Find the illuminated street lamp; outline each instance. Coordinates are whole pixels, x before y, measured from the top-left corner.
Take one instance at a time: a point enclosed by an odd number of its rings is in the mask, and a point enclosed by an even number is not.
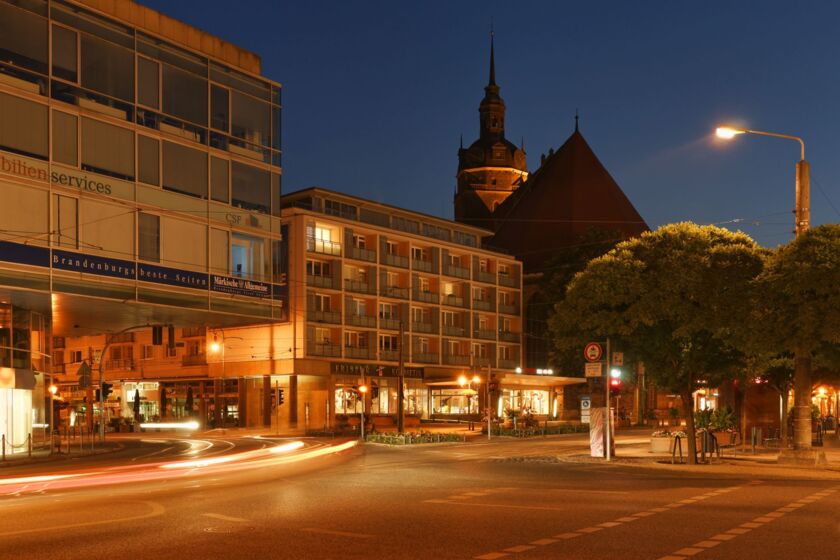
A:
[[[799,237],[810,228],[810,172],[809,165],[805,158],[805,146],[802,138],[790,135],[746,129],[741,127],[722,125],[715,130],[718,138],[729,140],[740,134],[753,134],[797,141],[800,146],[800,160],[796,165],[795,202],[795,235]],[[808,353],[802,348],[795,348],[794,398],[794,448],[806,450],[811,449],[811,420],[810,413],[811,383],[811,359]]]
[[[365,410],[365,396],[368,390],[367,385],[363,384],[359,386],[359,390],[361,397],[362,405],[362,409],[360,427],[360,435],[363,442],[364,440],[364,432]]]

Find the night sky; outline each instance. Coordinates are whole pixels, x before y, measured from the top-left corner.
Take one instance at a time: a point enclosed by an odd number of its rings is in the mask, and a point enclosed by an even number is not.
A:
[[[459,136],[468,146],[478,135],[478,105],[487,81],[490,22],[495,20],[497,81],[507,106],[506,137],[518,144],[524,136],[530,171],[537,169],[541,153],[560,146],[573,130],[575,109],[579,109],[581,132],[650,226],[683,220],[719,224],[747,232],[763,245],[774,246],[793,238],[794,166],[799,154],[797,143],[748,135],[727,143],[713,137],[714,126],[721,121],[804,137],[812,172],[812,224],[840,222],[840,135],[837,106],[840,99],[840,64],[836,26],[840,18],[840,5],[830,2],[652,2],[348,1],[144,0],[145,4],[262,55],[264,75],[283,84],[283,191],[317,185],[451,219]]]

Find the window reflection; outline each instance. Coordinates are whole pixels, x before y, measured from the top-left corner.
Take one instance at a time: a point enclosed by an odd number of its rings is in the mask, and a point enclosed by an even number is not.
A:
[[[83,87],[126,101],[134,101],[134,56],[133,52],[109,42],[83,33],[81,37],[81,81]]]
[[[205,126],[207,125],[207,84],[206,80],[185,71],[176,68],[168,64],[163,64],[163,112],[184,120]]]
[[[270,175],[268,171],[231,161],[232,191],[232,204],[239,207],[268,214],[271,202],[270,183]]]
[[[166,189],[206,199],[208,190],[207,163],[207,153],[169,142],[163,142],[163,185]]]
[[[47,74],[48,42],[46,20],[22,9],[5,3],[0,3],[0,61],[13,65],[29,69],[43,74]]]
[[[269,104],[257,100],[251,97],[234,91],[232,95],[232,121],[231,132],[233,136],[261,146],[270,146],[270,108]]]

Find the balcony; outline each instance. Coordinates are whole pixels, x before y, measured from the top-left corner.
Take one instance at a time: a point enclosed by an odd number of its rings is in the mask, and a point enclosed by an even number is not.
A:
[[[498,361],[498,367],[501,369],[515,369],[520,366],[519,360],[501,359],[501,357]]]
[[[341,353],[341,347],[337,345],[329,343],[317,343],[307,342],[306,347],[306,353],[311,356],[334,357],[340,357]]]
[[[388,318],[380,317],[380,329],[395,330],[400,330],[400,320],[396,318]]]
[[[345,358],[354,359],[375,359],[374,352],[369,348],[365,347],[345,346],[344,350]]]
[[[521,339],[521,333],[506,331],[500,331],[499,338],[501,341],[508,342],[520,343]]]
[[[433,265],[431,261],[428,261],[416,259],[412,259],[412,266],[413,270],[423,272],[427,272],[431,273],[433,269]]]
[[[375,294],[375,286],[367,282],[355,280],[345,279],[344,284],[346,290],[351,292],[367,294]]]
[[[518,277],[511,276],[500,274],[498,277],[498,283],[503,286],[517,288],[519,287],[519,281]]]
[[[347,314],[345,317],[345,323],[348,325],[371,328],[376,328],[376,318],[372,316],[352,314]]]
[[[452,295],[444,295],[442,298],[442,303],[446,305],[458,307],[465,307],[465,301],[463,297]]]
[[[511,315],[519,315],[519,306],[514,304],[499,304],[498,309],[499,313]]]
[[[475,338],[487,340],[496,340],[496,331],[491,329],[479,329],[475,331]]]
[[[421,302],[437,304],[439,303],[439,295],[436,293],[428,291],[421,291],[414,289],[412,297],[414,301]]]
[[[369,262],[376,262],[376,255],[375,251],[367,249],[356,247],[348,247],[346,250],[346,257],[349,258]]]
[[[422,333],[432,333],[436,332],[433,323],[413,322],[411,326],[413,332]]]
[[[474,274],[474,280],[487,283],[494,284],[496,283],[496,275],[493,273],[477,270]]]
[[[416,363],[420,363],[437,364],[439,361],[439,357],[437,353],[424,352],[412,351],[412,362]]]
[[[449,325],[445,325],[442,327],[444,335],[462,337],[466,337],[466,330],[464,327]]]
[[[472,299],[472,309],[480,311],[493,311],[493,302],[489,300],[482,300]]]
[[[470,355],[444,355],[444,364],[451,365],[461,366],[465,366],[469,365],[470,361]]]
[[[104,367],[105,370],[133,370],[135,366],[133,358],[123,359],[109,360],[105,362]]]
[[[387,253],[382,255],[382,264],[395,267],[408,268],[408,258],[404,256]]]
[[[183,366],[201,366],[207,364],[207,359],[206,354],[202,353],[202,354],[191,355],[187,355],[183,356],[181,362]]]
[[[341,320],[340,312],[315,310],[311,309],[307,311],[307,320],[315,322],[339,324]]]
[[[394,298],[407,299],[409,298],[409,288],[402,288],[395,286],[382,286],[380,291],[380,295],[382,296]]]
[[[308,286],[323,288],[334,289],[339,289],[339,285],[338,278],[333,277],[329,276],[324,276],[306,275],[306,282]]]
[[[322,254],[336,256],[340,256],[341,252],[341,243],[308,237],[306,240],[307,251]]]
[[[459,266],[449,264],[445,264],[443,268],[443,273],[446,275],[458,278],[465,279],[470,279],[469,269]]]
[[[380,349],[379,354],[379,359],[383,361],[399,361],[399,350],[390,350]]]

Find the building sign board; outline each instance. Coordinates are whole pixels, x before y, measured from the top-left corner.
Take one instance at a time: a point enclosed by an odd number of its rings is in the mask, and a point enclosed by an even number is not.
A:
[[[339,362],[331,362],[331,373],[348,375],[361,376],[399,377],[399,368],[396,366],[381,366],[374,364],[362,364]],[[404,367],[404,378],[410,378],[423,379],[424,375],[424,368]]]

